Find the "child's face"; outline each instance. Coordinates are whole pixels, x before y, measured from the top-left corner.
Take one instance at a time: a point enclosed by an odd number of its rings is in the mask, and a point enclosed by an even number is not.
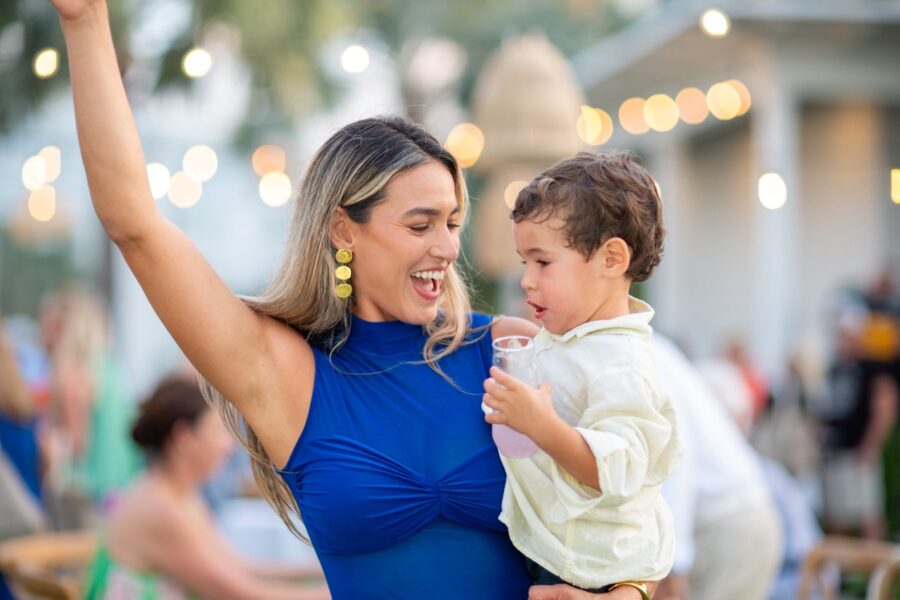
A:
[[[523,259],[525,271],[521,281],[528,304],[535,309],[534,317],[542,322],[547,331],[556,334],[562,334],[583,323],[601,318],[603,307],[615,288],[604,270],[605,258],[601,247],[589,260],[573,248],[567,246],[561,219],[552,218],[539,223],[527,219],[513,225],[517,251]]]

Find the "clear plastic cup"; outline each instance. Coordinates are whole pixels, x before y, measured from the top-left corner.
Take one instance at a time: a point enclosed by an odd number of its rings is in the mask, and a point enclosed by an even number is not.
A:
[[[531,338],[523,336],[507,336],[498,338],[493,341],[493,364],[510,375],[533,387],[538,387],[538,380],[534,358],[534,347]],[[538,447],[529,437],[505,425],[499,424],[492,424],[492,437],[499,451],[505,456],[512,458],[524,458],[530,456],[536,452]],[[489,407],[483,406],[486,412],[493,412]]]

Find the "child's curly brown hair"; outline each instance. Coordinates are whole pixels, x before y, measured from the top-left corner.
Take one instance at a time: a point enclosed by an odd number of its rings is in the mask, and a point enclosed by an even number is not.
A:
[[[647,280],[661,260],[665,233],[660,196],[654,179],[631,152],[595,153],[583,152],[559,162],[537,176],[518,194],[511,218],[517,223],[527,219],[540,222],[556,217],[564,222],[563,230],[569,246],[574,248],[587,259],[608,239],[618,237],[625,241],[631,252],[630,262],[625,276],[638,283]]]

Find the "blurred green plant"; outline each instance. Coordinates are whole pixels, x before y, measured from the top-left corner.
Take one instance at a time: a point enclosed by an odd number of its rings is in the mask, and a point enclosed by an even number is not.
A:
[[[181,73],[182,56],[214,27],[223,24],[238,34],[240,54],[250,70],[253,101],[237,140],[248,144],[270,131],[284,130],[286,125],[331,101],[339,84],[329,76],[320,57],[323,46],[340,34],[351,39],[360,32],[371,32],[383,40],[403,68],[411,46],[432,36],[452,39],[467,51],[466,69],[456,90],[465,102],[482,64],[507,35],[540,30],[567,55],[590,45],[626,21],[610,0],[458,0],[454,2],[423,2],[419,0],[267,0],[256,2],[241,0],[110,0],[111,21],[122,71],[127,72],[133,61],[131,37],[154,10],[184,8],[191,16],[182,23],[174,18],[164,46],[153,60],[156,74],[153,90],[176,86],[188,87],[193,82]],[[55,12],[47,0],[5,0],[0,3],[0,134],[38,108],[42,100],[68,82],[63,54],[59,74],[47,79],[36,78],[31,67],[35,54],[45,47],[64,48]],[[405,106],[415,107],[419,99],[411,97]]]

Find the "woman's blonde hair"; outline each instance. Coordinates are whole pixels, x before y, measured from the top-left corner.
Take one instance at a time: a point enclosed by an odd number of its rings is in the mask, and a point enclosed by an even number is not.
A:
[[[309,342],[331,352],[339,348],[349,335],[353,300],[341,300],[334,293],[335,250],[330,241],[330,223],[339,207],[356,223],[368,223],[373,208],[385,199],[386,187],[396,174],[434,160],[445,167],[453,178],[461,222],[465,221],[468,205],[468,195],[461,172],[453,156],[431,135],[416,125],[399,117],[378,117],[357,121],[342,128],[323,144],[312,160],[295,201],[286,248],[280,267],[270,285],[258,296],[242,298],[246,303],[259,312],[289,324],[302,333]],[[295,535],[306,540],[291,516],[300,512],[289,489],[276,470],[256,435],[233,406],[204,380],[202,384],[205,397],[220,413],[228,428],[251,455],[254,477],[260,491]],[[452,263],[445,274],[437,319],[424,326],[428,338],[423,351],[423,361],[440,373],[437,362],[462,344],[469,329],[470,304],[466,282]]]

